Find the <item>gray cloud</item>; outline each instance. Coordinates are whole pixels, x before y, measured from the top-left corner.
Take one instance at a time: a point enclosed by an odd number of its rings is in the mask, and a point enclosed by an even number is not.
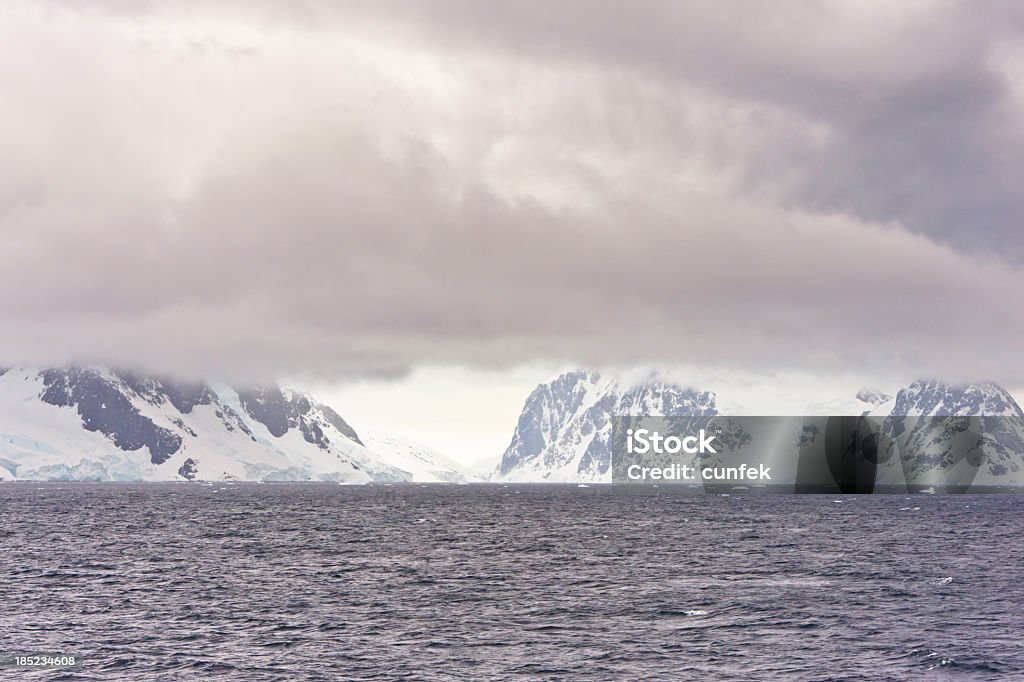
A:
[[[766,149],[744,149],[741,190],[767,193],[788,204],[811,210],[848,212],[867,220],[898,222],[967,250],[1007,253],[1019,262],[1024,255],[1024,241],[1017,237],[1024,214],[1016,180],[1024,171],[1024,73],[1019,46],[1024,28],[1024,7],[1014,2],[957,2],[883,3],[813,2],[783,6],[736,1],[715,3],[595,3],[587,1],[505,3],[500,9],[467,0],[405,4],[386,15],[387,21],[405,21],[439,44],[460,40],[483,50],[500,45],[506,52],[535,59],[629,70],[642,76],[696,87],[738,102],[775,108],[828,133],[815,143],[779,138]],[[381,12],[396,6],[371,2],[363,10]]]
[[[454,1],[425,4],[213,4],[191,13],[108,3],[90,11],[14,2],[0,11],[0,228],[6,264],[0,272],[0,355],[15,363],[94,359],[193,373],[254,377],[306,371],[324,374],[394,373],[414,364],[455,362],[497,367],[535,359],[592,363],[702,362],[776,368],[881,368],[1020,381],[1017,341],[1024,335],[1024,314],[1013,302],[1024,281],[1015,229],[1023,203],[1011,184],[1021,162],[1019,80],[1012,41],[1021,24],[1013,6],[993,4],[989,15],[953,3],[895,14],[857,13],[829,3],[794,5],[778,16],[740,5],[578,3],[493,5]]]

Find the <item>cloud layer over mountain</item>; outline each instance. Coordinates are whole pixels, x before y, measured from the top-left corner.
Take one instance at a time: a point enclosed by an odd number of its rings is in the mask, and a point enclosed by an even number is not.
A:
[[[743,3],[585,2],[486,4],[460,0],[403,3],[223,2],[182,9],[124,3],[9,2],[0,7],[0,230],[3,246],[0,357],[12,363],[55,363],[78,358],[208,374],[254,377],[306,371],[327,375],[396,372],[419,363],[465,363],[491,367],[541,359],[592,364],[687,361],[801,369],[866,367],[1020,382],[1024,313],[1015,300],[1024,287],[1024,198],[1015,185],[1024,172],[1024,10],[1014,3],[866,3],[817,2],[784,7]]]

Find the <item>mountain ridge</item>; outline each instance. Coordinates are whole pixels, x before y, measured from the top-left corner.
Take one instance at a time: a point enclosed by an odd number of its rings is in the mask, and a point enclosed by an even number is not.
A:
[[[656,375],[627,385],[585,370],[573,370],[540,385],[527,398],[512,438],[491,480],[510,481],[610,482],[611,452],[606,435],[613,416],[741,416],[720,409],[717,394],[658,379]],[[932,429],[951,427],[935,417],[984,417],[985,434],[977,434],[976,450],[984,450],[988,458],[977,481],[987,485],[1024,485],[1024,413],[1009,392],[994,382],[958,385],[932,379],[914,381],[893,395],[863,389],[853,397],[810,406],[806,416],[848,413],[856,417],[870,416],[884,421],[883,431],[890,453],[900,444],[905,453],[887,462],[903,464],[899,475],[910,484],[937,480],[936,468],[952,466],[952,434],[932,433]],[[794,463],[800,448],[800,437],[786,438],[792,441]],[[916,429],[913,441],[905,435]]]
[[[466,480],[461,472],[447,472],[443,463],[435,465],[428,476],[423,465],[424,455],[412,452],[382,455],[367,447],[354,428],[333,409],[302,392],[274,385],[242,388],[198,381],[188,382],[96,365],[73,365],[51,368],[0,368],[0,478],[40,480],[239,480],[332,481],[342,483],[395,482],[425,480]]]

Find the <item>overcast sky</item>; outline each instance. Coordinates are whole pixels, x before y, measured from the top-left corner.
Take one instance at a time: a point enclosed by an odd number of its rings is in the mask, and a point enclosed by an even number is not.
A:
[[[0,325],[0,355],[8,364],[93,360],[242,380],[304,375],[329,381],[380,380],[415,368],[462,365],[484,373],[527,366],[681,362],[764,371],[863,372],[1023,382],[1024,291],[1024,6],[1017,2],[679,2],[575,0],[482,3],[475,0],[299,2],[209,0],[202,3],[4,1],[0,3]]]

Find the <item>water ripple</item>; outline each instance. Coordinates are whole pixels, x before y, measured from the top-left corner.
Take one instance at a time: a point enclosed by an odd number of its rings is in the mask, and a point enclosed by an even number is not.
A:
[[[1024,679],[1024,652],[1018,638],[1024,630],[1024,499],[1012,496],[863,497],[844,505],[816,496],[690,496],[674,490],[517,486],[515,490],[478,486],[180,485],[1,484],[3,605],[0,609],[0,652],[74,653],[85,663],[46,679],[392,680],[823,679]]]

